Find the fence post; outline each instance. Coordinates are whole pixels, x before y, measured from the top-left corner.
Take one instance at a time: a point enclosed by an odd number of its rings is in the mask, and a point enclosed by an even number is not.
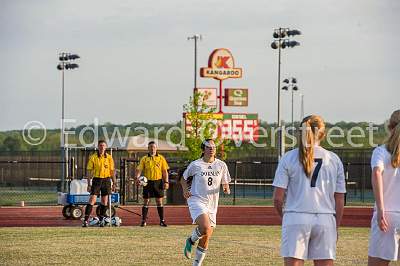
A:
[[[236,205],[236,192],[237,176],[237,161],[235,161],[235,166],[234,179],[233,194],[233,205]]]
[[[76,175],[75,168],[75,157],[72,156],[70,159],[70,175],[71,179],[75,179]]]
[[[362,202],[365,202],[365,197],[366,181],[366,175],[365,177],[366,173],[365,168],[366,162],[365,164],[366,159],[366,155],[364,152],[363,155],[362,176],[363,180],[362,181],[362,189],[361,194]]]
[[[125,159],[121,158],[120,161],[120,185],[121,201],[122,205],[125,205],[126,201],[125,184]]]
[[[347,185],[349,177],[349,172],[350,162],[348,162],[346,163],[345,172],[345,181],[346,191],[344,200],[344,204],[346,207],[347,203],[347,196],[348,194]]]
[[[265,171],[263,176],[264,178],[263,193],[264,199],[266,199],[266,187],[267,181],[266,183],[267,175],[267,169],[266,171],[267,167],[267,164],[265,164]],[[261,162],[261,166],[263,165]]]

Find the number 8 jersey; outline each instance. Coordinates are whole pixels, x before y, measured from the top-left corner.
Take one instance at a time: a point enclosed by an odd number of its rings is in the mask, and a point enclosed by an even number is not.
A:
[[[334,153],[326,150],[319,146],[314,146],[314,165],[311,177],[306,176],[303,166],[299,160],[299,151],[297,148],[285,153],[278,165],[275,175],[273,186],[287,189],[286,194],[286,198],[284,212],[316,213],[335,214],[335,204],[334,193],[346,193],[343,165],[339,157]]]
[[[214,209],[218,207],[219,192],[221,183],[224,184],[229,184],[231,178],[227,166],[222,160],[216,159],[210,163],[204,162],[204,159],[199,159],[190,163],[188,167],[183,174],[184,179],[188,180],[189,177],[193,177],[192,182],[190,189],[192,196],[188,200],[200,201],[204,203],[208,204],[210,209]]]

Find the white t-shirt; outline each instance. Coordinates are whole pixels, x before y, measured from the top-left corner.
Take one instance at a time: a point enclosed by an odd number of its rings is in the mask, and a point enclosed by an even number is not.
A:
[[[374,149],[371,159],[371,168],[373,169],[377,167],[383,170],[382,176],[383,188],[383,196],[385,211],[400,212],[400,168],[393,168],[391,164],[391,154],[387,150],[385,145],[382,145]]]
[[[190,190],[192,196],[188,199],[188,203],[192,201],[198,201],[207,205],[210,212],[215,212],[218,206],[219,194],[220,187],[221,183],[224,184],[229,184],[231,178],[227,166],[222,160],[216,159],[210,163],[205,162],[201,158],[192,162],[191,162],[183,174],[185,180],[192,176],[193,178]]]
[[[314,155],[315,161],[313,171],[311,177],[307,177],[303,167],[299,160],[299,149],[294,149],[284,154],[278,165],[275,175],[273,186],[283,188],[287,190],[284,212],[318,213],[335,214],[335,204],[334,193],[346,193],[343,165],[339,157],[334,153],[326,150],[319,146],[314,146]]]

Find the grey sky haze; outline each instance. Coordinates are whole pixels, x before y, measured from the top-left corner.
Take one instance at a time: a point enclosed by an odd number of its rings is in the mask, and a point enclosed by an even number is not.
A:
[[[383,122],[394,109],[399,109],[400,55],[397,47],[400,42],[399,29],[400,0],[332,0],[264,1],[260,0],[238,1],[197,1],[192,0],[146,1],[80,1],[40,0],[36,1],[0,0],[0,56],[2,60],[0,67],[0,130],[21,129],[29,120],[39,120],[49,128],[59,128],[61,113],[61,74],[56,68],[60,51],[80,54],[79,69],[66,72],[65,83],[65,118],[77,119],[77,124],[91,123],[96,116],[101,123],[108,122],[126,124],[134,121],[174,123],[182,118],[182,104],[187,103],[193,87],[193,41],[188,41],[186,37],[198,33],[205,37],[199,44],[199,67],[207,65],[209,55],[215,47],[231,49],[237,67],[243,67],[243,78],[223,81],[224,87],[247,87],[250,95],[248,108],[223,108],[227,112],[245,112],[258,113],[261,119],[268,122],[277,122],[277,51],[270,48],[273,29],[281,26],[300,29],[304,35],[295,38],[302,45],[282,52],[282,77],[297,76],[300,90],[305,96],[305,111],[322,115],[328,121],[360,121]],[[282,91],[282,119],[290,121],[290,94]],[[218,87],[218,80],[198,78],[199,87]],[[300,98],[297,93],[295,100],[295,113],[298,120]]]

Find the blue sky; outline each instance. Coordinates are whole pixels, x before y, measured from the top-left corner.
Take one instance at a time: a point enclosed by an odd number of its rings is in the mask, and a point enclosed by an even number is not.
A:
[[[65,118],[77,119],[77,124],[91,123],[97,117],[100,123],[109,122],[125,124],[133,121],[173,123],[181,119],[182,107],[192,93],[193,81],[193,41],[188,41],[187,37],[196,33],[204,36],[198,47],[199,67],[207,65],[209,54],[216,48],[229,48],[235,58],[236,67],[243,67],[243,79],[224,80],[224,87],[249,87],[249,108],[223,108],[227,112],[243,112],[258,113],[260,119],[275,123],[277,116],[277,51],[270,48],[273,29],[281,26],[300,29],[304,35],[294,38],[302,44],[298,47],[284,50],[282,54],[282,77],[296,76],[300,90],[305,96],[305,111],[322,115],[328,121],[357,121],[384,122],[393,110],[399,109],[400,55],[397,49],[400,38],[398,33],[400,2],[396,0],[346,0],[251,1],[198,1],[190,0],[148,1],[68,1],[40,0],[36,1],[2,0],[0,11],[0,59],[0,83],[1,97],[0,130],[21,129],[28,121],[39,120],[48,128],[59,128],[61,113],[61,74],[56,68],[59,52],[66,51],[81,55],[79,70],[67,71],[65,79]],[[290,121],[290,93],[282,92],[282,118]],[[199,78],[198,83],[200,87],[218,87],[218,80]],[[295,95],[295,117],[298,118],[300,97]]]

